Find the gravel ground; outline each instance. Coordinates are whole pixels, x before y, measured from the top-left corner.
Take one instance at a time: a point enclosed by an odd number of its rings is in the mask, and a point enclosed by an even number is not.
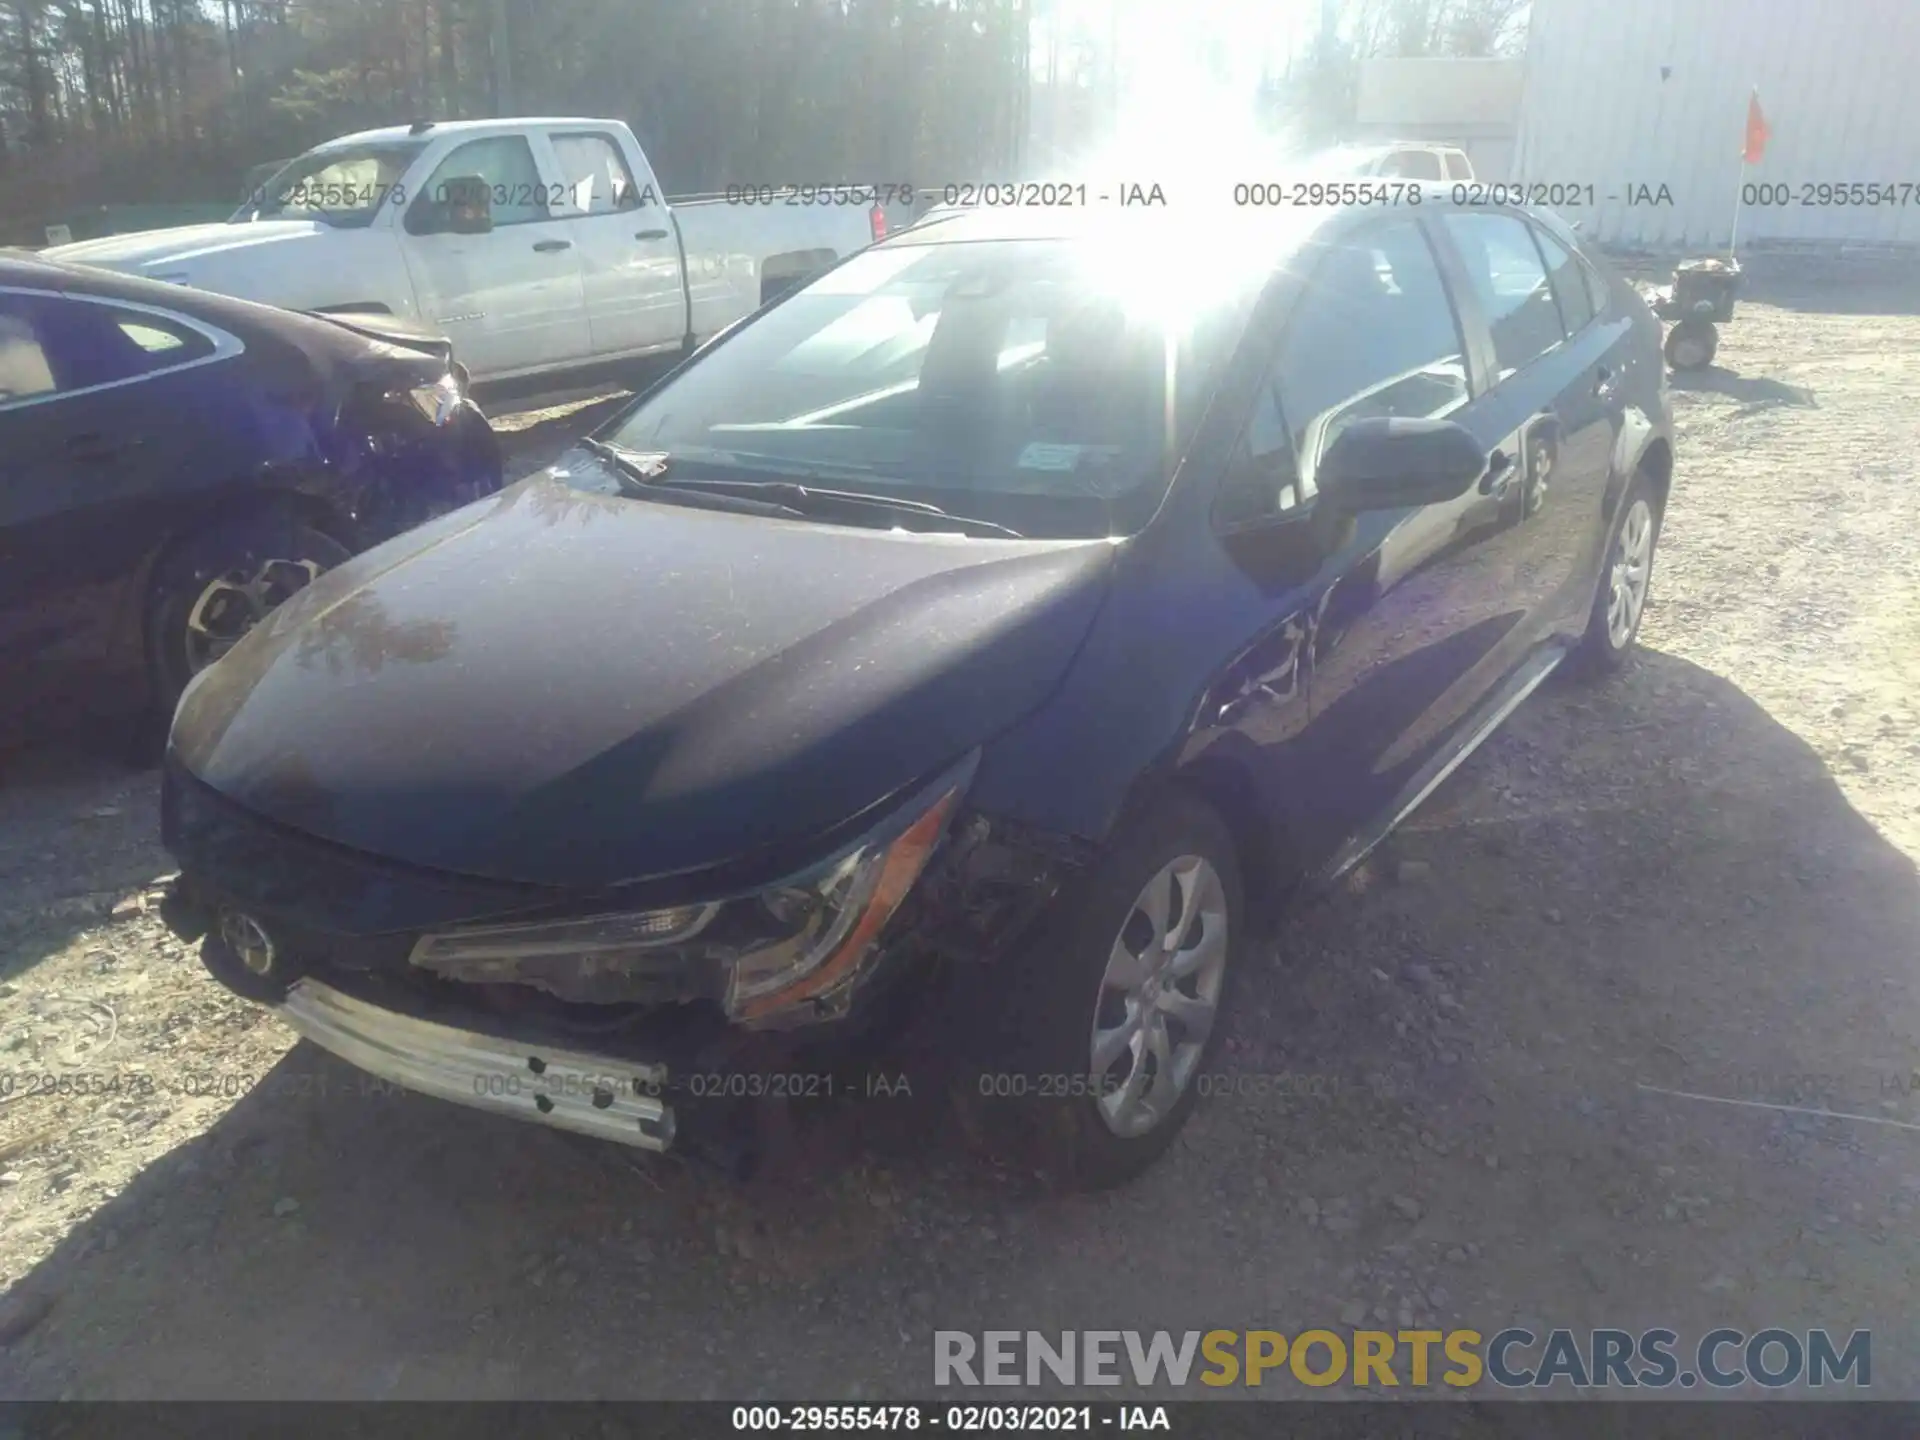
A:
[[[1689,1340],[1712,1326],[1873,1328],[1876,1396],[1920,1394],[1913,1305],[1919,1173],[1920,904],[1920,422],[1909,396],[1920,358],[1915,297],[1848,289],[1745,304],[1713,371],[1677,390],[1680,463],[1641,659],[1608,687],[1544,689],[1341,894],[1296,914],[1248,975],[1222,1064],[1247,1090],[1205,1104],[1168,1161],[1121,1193],[1063,1200],[966,1158],[927,1095],[865,1102],[823,1133],[818,1167],[748,1185],[372,1086],[217,988],[144,908],[147,884],[170,867],[157,845],[154,778],[55,751],[30,756],[0,791],[0,1073],[0,1284],[0,1394],[22,1397],[905,1397],[929,1392],[934,1328],[1299,1328],[1358,1324],[1671,1326]],[[612,401],[505,416],[519,470],[543,462]],[[40,1093],[46,1073],[105,1093]]]

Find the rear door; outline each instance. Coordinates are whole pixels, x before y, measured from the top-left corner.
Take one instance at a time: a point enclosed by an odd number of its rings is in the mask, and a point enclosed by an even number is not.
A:
[[[687,328],[686,299],[682,284],[680,256],[668,210],[651,172],[636,175],[614,134],[602,130],[551,131],[548,138],[563,187],[556,215],[565,220],[579,254],[591,345],[597,357],[669,348],[681,342]]]
[[[0,291],[0,669],[13,678],[0,688],[51,697],[74,695],[105,658],[110,640],[128,616],[129,584],[178,507],[180,487],[214,483],[235,473],[234,444],[244,442],[243,416],[222,425],[220,407],[245,405],[233,381],[221,378],[243,352],[237,337],[167,310],[22,289]]]
[[[400,241],[424,319],[447,336],[474,377],[483,378],[583,361],[592,353],[579,254],[571,222],[555,214],[564,186],[523,134],[480,137],[459,144],[436,165],[421,192],[409,198]],[[433,215],[454,181],[478,177],[490,192],[493,229],[484,235],[436,232]]]
[[[1487,487],[1501,523],[1515,529],[1516,584],[1540,639],[1585,619],[1589,554],[1602,530],[1616,423],[1617,384],[1608,357],[1614,338],[1595,325],[1591,298],[1578,262],[1564,245],[1518,213],[1478,208],[1441,214],[1437,229],[1462,278],[1463,306],[1485,347],[1483,358],[1497,390],[1488,407],[1488,418],[1502,429]]]

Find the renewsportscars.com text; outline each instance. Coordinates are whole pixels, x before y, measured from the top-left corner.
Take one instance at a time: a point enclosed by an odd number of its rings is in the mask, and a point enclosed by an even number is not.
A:
[[[1825,1329],[1710,1330],[1689,1346],[1671,1329],[1552,1329],[1543,1336],[1512,1326],[1487,1337],[1475,1330],[1305,1330],[1290,1336],[1279,1331],[935,1331],[934,1380],[937,1386],[1139,1385],[1255,1387],[1270,1383],[1325,1387],[1342,1384],[1368,1389],[1442,1386],[1465,1388],[1487,1382],[1503,1388],[1730,1388],[1751,1384],[1772,1390],[1789,1386],[1869,1388],[1871,1381],[1871,1331],[1853,1330],[1840,1343]]]

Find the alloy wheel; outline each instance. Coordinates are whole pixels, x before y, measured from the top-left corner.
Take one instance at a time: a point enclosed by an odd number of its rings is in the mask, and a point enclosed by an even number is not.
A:
[[[1524,499],[1524,512],[1530,516],[1543,508],[1549,493],[1555,460],[1555,451],[1553,445],[1543,444],[1534,451]]]
[[[1610,584],[1607,614],[1608,639],[1615,649],[1623,649],[1633,637],[1643,610],[1649,584],[1653,544],[1653,515],[1651,507],[1643,496],[1633,501],[1616,536],[1610,563]]]
[[[1219,873],[1205,857],[1185,855],[1168,862],[1141,890],[1112,945],[1098,993],[1090,1042],[1091,1072],[1102,1117],[1110,1131],[1126,1139],[1144,1135],[1164,1121],[1190,1085],[1216,1018],[1229,951],[1227,896]]]
[[[196,675],[224,656],[272,610],[320,576],[324,567],[312,560],[267,559],[250,574],[237,568],[216,576],[206,584],[188,614],[185,627],[185,654],[189,675]]]

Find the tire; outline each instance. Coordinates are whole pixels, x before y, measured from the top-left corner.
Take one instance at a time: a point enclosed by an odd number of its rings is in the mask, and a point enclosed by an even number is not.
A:
[[[189,681],[289,595],[349,558],[349,552],[329,536],[287,515],[265,514],[226,523],[177,543],[160,561],[151,584],[146,630],[150,682],[156,707],[170,717]]]
[[[1038,1170],[1061,1190],[1098,1190],[1122,1183],[1141,1173],[1171,1145],[1197,1102],[1202,1076],[1222,1034],[1244,913],[1241,875],[1230,832],[1217,813],[1196,798],[1181,794],[1162,802],[1130,824],[1065,901],[1060,917],[1039,946],[1012,961],[1020,973],[1003,990],[998,1015],[985,1021],[1001,1039],[999,1064],[972,1071],[960,1083],[962,1128],[987,1148]],[[1165,1068],[1142,1032],[1138,1053],[1126,1042],[1105,1070],[1096,1070],[1096,1031],[1124,1031],[1141,1010],[1112,984],[1109,960],[1124,941],[1129,953],[1169,956],[1152,938],[1153,924],[1140,904],[1149,888],[1163,884],[1170,904],[1167,930],[1183,940],[1151,985],[1162,997],[1154,1008],[1165,1043],[1160,1054],[1179,1068]],[[1199,1015],[1192,1002],[1210,995],[1213,1004],[1199,1035],[1176,1014]],[[1127,1080],[1138,1070],[1144,1111],[1129,1112]],[[1184,902],[1198,925],[1183,932],[1178,920]],[[1145,1129],[1132,1129],[1125,1121],[1145,1116]],[[1181,956],[1195,968],[1179,975]]]
[[[1662,351],[1670,367],[1678,372],[1702,369],[1711,364],[1717,351],[1718,331],[1713,322],[1696,318],[1688,318],[1677,323],[1668,334]]]
[[[1623,497],[1608,538],[1602,570],[1586,629],[1572,656],[1575,674],[1598,676],[1618,672],[1632,653],[1645,613],[1663,514],[1655,488],[1644,473],[1637,474]],[[1623,626],[1616,623],[1615,605],[1623,603],[1617,593],[1623,583],[1634,579],[1628,565],[1634,527],[1644,525],[1643,558],[1637,581],[1637,600]]]

